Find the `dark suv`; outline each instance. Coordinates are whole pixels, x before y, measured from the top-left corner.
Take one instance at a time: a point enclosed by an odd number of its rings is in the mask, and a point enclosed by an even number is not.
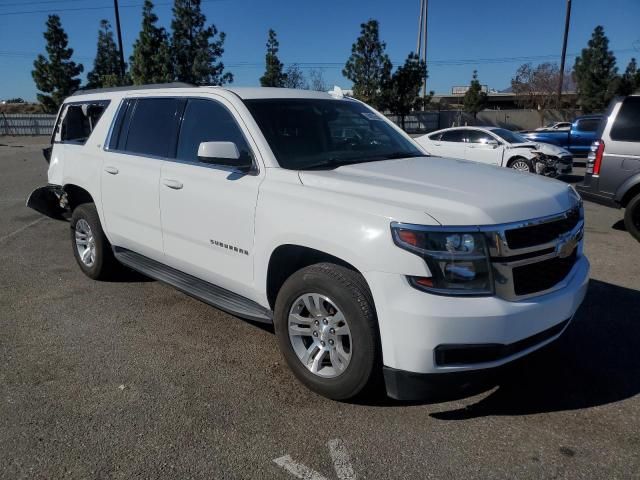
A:
[[[576,187],[583,198],[613,207],[626,209],[624,220],[627,231],[640,242],[640,94],[613,99],[597,131],[597,140],[593,143],[588,157],[586,172],[583,184]]]

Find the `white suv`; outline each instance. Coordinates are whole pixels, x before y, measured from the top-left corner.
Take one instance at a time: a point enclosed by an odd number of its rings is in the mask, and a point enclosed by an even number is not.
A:
[[[47,186],[32,192],[27,205],[54,218],[70,218],[73,251],[80,267],[93,280],[106,277],[122,264],[162,281],[223,310],[254,321],[273,323],[281,351],[292,371],[306,386],[334,400],[351,398],[383,376],[389,396],[412,400],[439,393],[440,386],[467,386],[469,374],[479,374],[523,356],[560,337],[585,296],[590,266],[582,251],[583,211],[579,195],[562,182],[464,161],[430,157],[406,134],[366,104],[340,95],[284,89],[199,87],[176,84],[77,93],[65,102],[58,116],[50,148],[45,152],[50,161]]]

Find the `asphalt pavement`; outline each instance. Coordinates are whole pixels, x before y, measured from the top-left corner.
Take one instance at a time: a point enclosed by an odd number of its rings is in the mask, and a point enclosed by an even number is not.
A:
[[[552,346],[518,363],[499,385],[476,396],[440,403],[399,403],[380,396],[345,404],[321,398],[299,384],[283,362],[272,331],[219,311],[155,281],[131,273],[114,282],[95,282],[84,276],[74,262],[67,223],[44,218],[24,206],[27,195],[35,187],[46,184],[46,165],[40,153],[42,138],[0,138],[0,479],[62,478],[85,479],[101,478],[214,479],[223,478],[327,479],[594,478],[640,478],[640,244],[624,231],[621,211],[586,203],[586,252],[593,266],[588,296],[565,335]],[[564,180],[579,182],[582,169]]]

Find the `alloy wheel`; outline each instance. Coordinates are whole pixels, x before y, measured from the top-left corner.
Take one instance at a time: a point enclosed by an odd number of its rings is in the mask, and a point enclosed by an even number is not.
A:
[[[89,223],[85,219],[81,218],[76,222],[75,229],[75,240],[76,246],[80,260],[85,266],[90,267],[94,265],[96,257],[96,252],[95,239]]]
[[[345,316],[334,302],[326,296],[316,293],[305,293],[295,300],[290,309],[288,319],[288,328],[289,336],[293,349],[301,363],[313,374],[326,378],[334,378],[342,374],[348,366],[352,356],[352,344],[351,333]]]

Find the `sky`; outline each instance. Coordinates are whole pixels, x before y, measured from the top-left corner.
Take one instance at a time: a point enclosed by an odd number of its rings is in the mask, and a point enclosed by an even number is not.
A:
[[[351,83],[340,74],[360,30],[360,24],[371,18],[380,21],[380,33],[394,66],[400,65],[416,46],[419,0],[203,0],[202,7],[208,21],[226,33],[225,52],[222,60],[235,77],[234,86],[256,86],[264,70],[265,45],[268,29],[274,28],[280,42],[279,58],[286,64],[300,63],[305,71],[312,67],[321,68],[327,85],[348,88]],[[441,93],[450,92],[452,86],[468,84],[475,68],[482,84],[497,90],[507,88],[517,67],[523,63],[559,62],[563,36],[566,0],[429,0],[427,61],[429,73],[428,89]],[[36,55],[44,52],[45,42],[42,36],[48,12],[59,14],[74,52],[74,60],[85,65],[84,78],[91,69],[95,55],[99,22],[103,17],[115,24],[112,0],[0,0],[0,98],[22,97],[26,100],[35,100],[37,91],[31,73]],[[640,0],[573,0],[567,66],[573,66],[575,56],[586,46],[595,25],[603,25],[622,72],[632,56],[640,59]],[[120,11],[125,58],[129,57],[141,23],[142,0],[120,0]],[[155,9],[160,25],[170,28],[172,1],[157,0]]]

